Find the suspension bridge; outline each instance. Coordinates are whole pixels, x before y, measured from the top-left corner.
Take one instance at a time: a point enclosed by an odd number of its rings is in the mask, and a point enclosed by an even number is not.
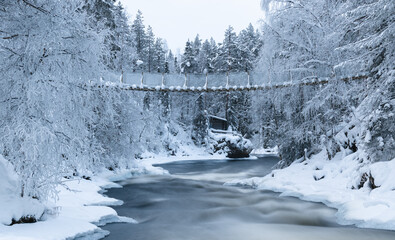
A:
[[[227,74],[197,75],[165,74],[140,73],[140,74],[132,73],[134,74],[122,74],[120,78],[119,82],[113,81],[106,81],[106,79],[115,79],[116,77],[112,76],[108,76],[104,79],[101,79],[100,83],[94,83],[99,88],[117,88],[121,90],[151,92],[230,92],[253,91],[261,91],[275,89],[286,88],[296,86],[325,85],[332,81],[340,81],[347,82],[360,80],[364,80],[368,78],[367,74],[344,77],[320,78],[312,76],[298,81],[291,81],[280,83],[271,83],[270,81],[265,83],[259,83],[257,76],[244,73]]]

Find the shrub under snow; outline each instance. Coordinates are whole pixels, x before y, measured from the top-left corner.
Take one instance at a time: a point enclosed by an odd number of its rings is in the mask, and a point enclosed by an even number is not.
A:
[[[217,133],[209,132],[210,143],[210,147],[213,152],[225,153],[229,158],[240,158],[249,157],[249,155],[253,149],[251,141],[242,137],[242,136],[234,132],[230,133]]]

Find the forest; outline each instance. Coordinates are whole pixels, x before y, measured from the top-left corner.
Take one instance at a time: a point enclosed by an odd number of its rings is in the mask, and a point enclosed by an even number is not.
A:
[[[231,25],[224,32],[224,40],[218,43],[213,39],[188,39],[181,53],[176,53],[168,48],[165,39],[155,36],[153,28],[145,25],[143,13],[136,10],[135,17],[129,17],[121,3],[114,0],[14,0],[0,2],[0,153],[20,178],[18,189],[20,197],[44,202],[57,198],[57,186],[64,184],[65,178],[91,176],[105,168],[110,170],[132,168],[136,159],[142,159],[153,154],[168,156],[184,156],[190,154],[191,145],[209,154],[214,153],[207,131],[207,114],[226,118],[232,129],[251,141],[254,149],[278,147],[281,160],[276,168],[285,168],[298,159],[311,157],[323,151],[328,161],[341,152],[359,153],[358,161],[363,165],[392,161],[395,156],[395,0],[290,0],[263,0],[260,6],[266,13],[259,30],[250,25],[237,34]],[[190,75],[225,75],[231,73],[253,73],[268,83],[299,82],[314,79],[328,79],[328,85],[295,85],[287,88],[229,93],[130,92],[109,88],[96,89],[94,84],[114,76],[118,79],[124,72]],[[364,80],[344,81],[340,79],[355,76],[365,76]],[[362,173],[352,184],[357,189],[362,177]]]

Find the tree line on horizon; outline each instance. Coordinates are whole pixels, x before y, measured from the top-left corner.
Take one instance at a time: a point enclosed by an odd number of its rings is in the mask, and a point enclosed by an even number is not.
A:
[[[109,35],[107,38],[107,42],[110,46],[111,51],[110,58],[106,61],[109,68],[116,71],[129,70],[141,72],[158,73],[182,73],[195,74],[210,73],[243,72],[252,71],[263,43],[261,39],[261,33],[250,24],[247,28],[236,34],[232,26],[229,26],[224,33],[224,40],[217,44],[213,38],[204,40],[197,35],[194,40],[187,40],[183,53],[177,55],[170,50],[166,44],[166,40],[156,36],[151,26],[145,26],[143,14],[139,9],[131,25],[121,3],[117,5],[111,4],[112,1],[97,1],[95,5],[88,5],[87,9],[94,15],[97,21],[102,21],[109,30]]]

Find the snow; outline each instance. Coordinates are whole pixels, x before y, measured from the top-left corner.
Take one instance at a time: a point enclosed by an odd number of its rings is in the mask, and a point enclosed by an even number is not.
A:
[[[278,156],[278,146],[273,147],[275,148],[265,148],[261,147],[263,148],[253,149],[253,151],[251,153],[251,155],[266,156]]]
[[[282,196],[289,196],[298,197],[304,200],[324,203],[327,205],[338,209],[337,215],[339,223],[344,224],[354,224],[359,227],[395,230],[395,159],[389,162],[367,163],[361,160],[365,158],[365,153],[361,150],[347,155],[346,156],[345,152],[339,153],[332,159],[328,160],[325,151],[313,156],[311,159],[295,161],[289,168],[277,170],[262,178],[255,178],[240,180],[236,180],[226,183],[228,185],[247,185],[259,189],[271,190],[282,193]],[[374,184],[379,187],[372,189],[369,186],[369,180],[359,189],[357,187],[364,173],[370,174],[374,179]]]
[[[228,158],[223,154],[216,154],[210,155],[206,153],[207,154],[196,154],[189,156],[184,156],[180,157],[174,156],[170,157],[164,156],[158,156],[140,160],[143,163],[151,165],[151,166],[157,164],[163,164],[175,162],[183,162],[196,161],[217,160],[228,160]],[[256,158],[251,158],[254,159]]]
[[[106,188],[122,187],[112,181],[118,181],[142,174],[164,174],[164,171],[159,168],[152,167],[149,163],[144,163],[138,162],[130,169],[119,170],[116,172],[105,170],[88,180],[82,179],[64,179],[64,184],[58,187],[58,201],[41,204],[37,201],[32,199],[25,199],[18,197],[16,189],[17,177],[4,158],[0,156],[0,206],[8,206],[0,208],[0,219],[2,224],[0,224],[0,240],[17,239],[38,239],[42,240],[49,239],[65,239],[79,237],[89,237],[89,239],[98,239],[107,236],[108,232],[101,229],[98,227],[108,223],[117,222],[137,223],[134,219],[127,217],[119,217],[115,211],[107,206],[113,206],[123,204],[122,201],[112,198],[107,197],[101,194]],[[32,224],[16,224],[8,227],[12,218],[18,219],[22,216],[27,215],[39,216],[43,215],[39,222]]]
[[[0,217],[0,229],[4,224],[7,225],[11,224],[13,218],[17,220],[24,216],[41,216],[44,212],[44,206],[37,201],[37,200],[25,198],[20,197],[19,181],[17,176],[8,162],[0,155]]]

